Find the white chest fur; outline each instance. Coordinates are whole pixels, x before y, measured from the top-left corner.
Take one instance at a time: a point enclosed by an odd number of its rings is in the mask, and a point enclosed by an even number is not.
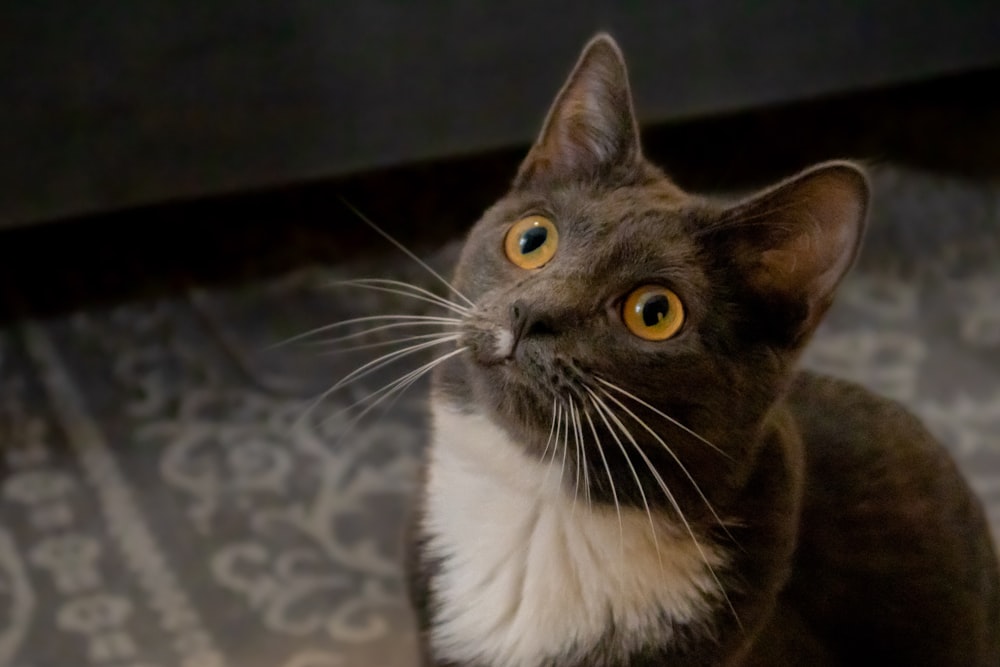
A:
[[[521,447],[485,417],[458,413],[435,401],[432,406],[435,427],[429,462],[425,529],[430,537],[428,555],[445,557],[441,573],[432,584],[438,608],[432,642],[437,656],[459,662],[480,662],[496,667],[534,667],[568,652],[586,656],[614,622],[622,647],[640,647],[662,628],[664,617],[681,624],[699,620],[717,597],[717,587],[703,556],[689,536],[662,522],[657,525],[655,541],[646,511],[623,507],[620,522],[614,508],[588,506],[582,494],[575,500],[560,483],[558,466],[547,472],[547,466],[525,455]],[[704,543],[701,548],[713,568],[723,564],[723,557]]]

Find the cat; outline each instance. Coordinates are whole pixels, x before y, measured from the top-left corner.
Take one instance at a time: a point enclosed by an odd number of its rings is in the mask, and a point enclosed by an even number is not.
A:
[[[686,193],[643,157],[624,58],[613,38],[601,33],[586,46],[507,192],[470,230],[451,282],[449,351],[433,364],[430,405],[432,432],[409,538],[409,578],[425,664],[440,667],[593,667],[721,665],[1000,665],[1000,566],[980,506],[949,457],[915,418],[897,404],[849,383],[800,370],[796,363],[859,252],[870,193],[862,168],[846,160],[819,164],[740,202],[725,203]]]

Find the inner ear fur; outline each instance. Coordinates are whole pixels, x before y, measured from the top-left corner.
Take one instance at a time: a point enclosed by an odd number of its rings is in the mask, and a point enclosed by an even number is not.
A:
[[[725,249],[726,259],[741,271],[746,288],[771,310],[781,309],[786,317],[790,341],[797,342],[812,333],[831,303],[837,287],[856,259],[863,238],[870,196],[867,178],[859,165],[845,161],[835,161],[814,166],[729,208],[709,232]]]
[[[599,34],[586,45],[576,65],[552,106],[538,138],[521,166],[515,179],[515,185],[525,185],[536,180],[557,180],[605,177],[617,168],[634,166],[642,160],[638,127],[634,112],[624,57],[616,42],[607,34]]]

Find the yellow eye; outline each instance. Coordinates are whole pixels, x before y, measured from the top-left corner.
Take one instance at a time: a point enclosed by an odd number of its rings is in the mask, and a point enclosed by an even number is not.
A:
[[[632,333],[641,338],[652,341],[663,341],[672,337],[680,330],[685,318],[683,304],[674,292],[664,287],[655,285],[646,285],[635,290],[628,296],[625,302],[622,315],[625,324]]]
[[[536,269],[541,267],[551,260],[556,251],[558,244],[558,232],[554,224],[547,218],[540,216],[529,216],[518,221],[507,232],[504,245],[507,258],[518,267],[525,269]]]

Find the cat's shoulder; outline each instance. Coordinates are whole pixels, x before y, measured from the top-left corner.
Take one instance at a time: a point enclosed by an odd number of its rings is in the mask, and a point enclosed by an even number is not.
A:
[[[874,664],[983,664],[998,651],[996,626],[1000,618],[1000,586],[994,546],[987,532],[972,528],[984,525],[982,505],[967,486],[946,448],[902,404],[851,382],[802,372],[789,390],[786,402],[798,424],[804,447],[805,484],[793,580],[786,594],[801,612],[817,620],[817,626],[843,628],[845,644],[864,644],[863,637],[880,637],[880,652],[869,655]]]
[[[891,549],[924,541],[931,551],[945,549],[947,544],[960,551],[978,550],[990,541],[976,534],[970,538],[954,526],[973,525],[982,521],[982,505],[969,489],[948,449],[901,403],[844,380],[803,372],[796,380],[786,400],[801,432],[805,463],[804,532],[830,535],[840,530],[847,544],[864,532],[877,537],[880,549]],[[908,538],[893,545],[893,536]]]
[[[943,455],[942,449],[934,437],[911,411],[901,403],[854,382],[809,371],[800,371],[794,379],[786,397],[786,402],[799,425],[808,450],[815,450],[836,444],[844,455],[843,448],[852,445],[860,449],[881,448],[885,442],[905,442],[901,450],[923,451]],[[897,446],[894,451],[902,453]]]
[[[890,513],[898,521],[929,521],[933,515],[943,522],[968,519],[969,515],[978,513],[974,496],[969,492],[954,461],[946,448],[907,407],[897,401],[849,381],[803,371],[795,380],[786,400],[802,438],[805,464],[806,493],[805,506],[824,513],[836,513],[845,520],[856,513],[859,522],[878,515],[884,521]],[[912,508],[928,506],[928,511],[917,517],[909,516]]]

